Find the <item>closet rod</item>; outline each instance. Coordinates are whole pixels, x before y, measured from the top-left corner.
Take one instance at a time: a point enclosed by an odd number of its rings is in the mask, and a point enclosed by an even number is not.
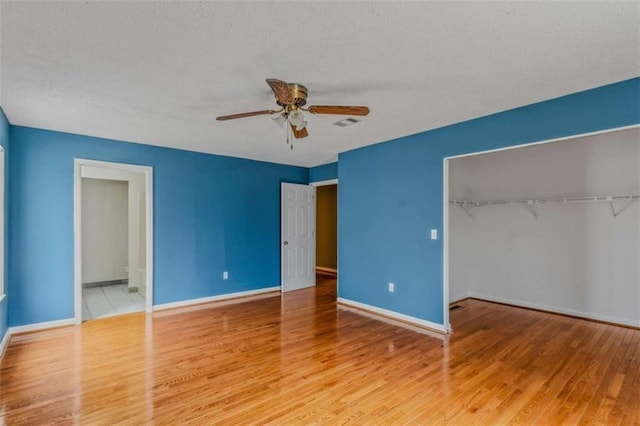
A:
[[[628,195],[624,196],[594,196],[572,197],[535,198],[531,199],[505,200],[483,201],[464,200],[454,199],[449,200],[450,204],[459,205],[469,207],[477,207],[493,205],[538,204],[554,203],[558,202],[563,203],[601,202],[624,201],[632,202],[640,200],[640,195]]]

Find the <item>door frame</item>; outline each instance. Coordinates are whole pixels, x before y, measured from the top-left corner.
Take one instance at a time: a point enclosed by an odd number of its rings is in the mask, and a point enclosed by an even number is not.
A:
[[[532,146],[559,142],[586,137],[633,129],[640,128],[639,124],[613,128],[597,131],[578,134],[557,138],[493,149],[466,153],[443,158],[443,259],[443,323],[446,333],[452,333],[449,315],[449,234],[449,161],[455,159],[485,154],[528,147]]]
[[[145,230],[146,242],[146,271],[145,284],[146,288],[145,301],[145,311],[151,314],[153,307],[153,205],[153,168],[148,166],[75,158],[74,163],[74,288],[74,319],[76,324],[80,324],[82,320],[82,246],[81,185],[82,181],[81,166],[89,166],[107,170],[127,172],[138,172],[144,175],[145,185],[145,209],[146,225]],[[130,265],[130,274],[132,268]]]
[[[339,239],[339,193],[340,187],[338,178],[334,179],[324,180],[322,181],[310,182],[309,185],[317,187],[323,186],[336,185],[336,291],[339,296],[339,278],[340,274]],[[317,228],[314,234],[314,239],[316,238],[317,234]],[[317,212],[316,214],[316,228],[317,226]],[[316,197],[316,207],[317,205],[317,195]]]

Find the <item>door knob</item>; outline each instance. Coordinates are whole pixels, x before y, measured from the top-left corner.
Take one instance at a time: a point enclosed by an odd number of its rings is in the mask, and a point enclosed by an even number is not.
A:
[[[283,243],[284,245],[288,245],[288,241],[284,241]]]

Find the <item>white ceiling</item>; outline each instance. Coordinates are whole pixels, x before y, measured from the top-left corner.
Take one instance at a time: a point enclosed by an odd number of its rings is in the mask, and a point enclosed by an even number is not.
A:
[[[634,77],[640,76],[640,2],[153,2],[2,2],[0,103],[13,124],[302,166],[313,166],[335,161],[340,152]],[[309,116],[309,137],[297,142],[292,152],[285,143],[285,134],[267,115],[218,123],[215,116],[275,107],[274,98],[264,78],[275,78],[304,84],[310,89],[309,104],[349,104],[370,106],[371,114],[358,124],[344,128],[331,125],[345,116]]]

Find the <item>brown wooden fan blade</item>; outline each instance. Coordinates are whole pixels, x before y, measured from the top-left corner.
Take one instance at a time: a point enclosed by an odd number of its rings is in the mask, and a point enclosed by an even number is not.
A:
[[[295,125],[291,124],[290,124],[293,134],[296,139],[300,139],[308,136],[308,133],[306,128],[304,128],[301,130],[297,130]]]
[[[220,116],[215,119],[219,121],[224,121],[233,119],[249,117],[253,116],[271,114],[277,112],[273,110],[261,110],[263,111],[258,111],[242,113],[223,116]]]
[[[364,116],[368,115],[370,111],[368,107],[364,106],[336,106],[318,105],[308,107],[308,111],[313,114],[326,114],[345,115]]]
[[[275,95],[277,100],[281,103],[285,105],[290,104],[293,102],[290,89],[287,83],[283,81],[275,79],[266,79],[266,81],[271,88]]]

